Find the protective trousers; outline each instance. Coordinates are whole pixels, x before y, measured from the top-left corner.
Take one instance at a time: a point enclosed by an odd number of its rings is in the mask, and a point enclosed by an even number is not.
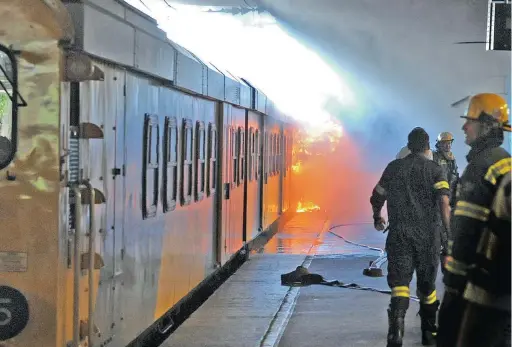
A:
[[[439,264],[440,242],[440,234],[437,228],[423,230],[416,227],[408,227],[391,229],[386,241],[386,248],[388,260],[388,271],[387,280],[392,292],[391,302],[388,314],[389,318],[388,347],[402,346],[403,328],[403,319],[407,310],[410,296],[409,285],[416,269],[418,294],[420,298],[420,310],[423,345],[434,345],[437,331],[436,323],[436,314],[439,303],[436,296],[435,283]]]
[[[494,347],[500,347],[511,346],[510,331],[511,325],[510,312],[501,311],[470,303],[469,302],[463,316],[461,328],[459,333],[457,347],[475,347],[479,346]]]
[[[510,312],[501,311],[470,303],[458,296],[450,293],[445,293],[439,314],[439,321],[440,327],[437,345],[439,347],[476,347],[480,346],[491,347],[506,347],[511,346],[511,319]]]

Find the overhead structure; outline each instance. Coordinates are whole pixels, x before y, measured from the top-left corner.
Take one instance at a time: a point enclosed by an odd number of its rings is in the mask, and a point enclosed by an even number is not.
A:
[[[490,0],[488,8],[487,34],[486,43],[486,50],[511,51],[511,9],[512,5],[509,0],[503,1],[496,1]]]

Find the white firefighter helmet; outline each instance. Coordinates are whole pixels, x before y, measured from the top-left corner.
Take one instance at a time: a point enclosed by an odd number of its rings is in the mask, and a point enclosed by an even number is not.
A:
[[[407,146],[404,146],[399,152],[396,156],[396,159],[402,159],[409,155],[411,152]],[[433,152],[430,150],[428,150],[428,152],[426,155],[426,156],[429,160],[433,160]]]
[[[404,158],[411,153],[407,146],[404,146],[399,152],[396,156],[396,159],[402,159]]]

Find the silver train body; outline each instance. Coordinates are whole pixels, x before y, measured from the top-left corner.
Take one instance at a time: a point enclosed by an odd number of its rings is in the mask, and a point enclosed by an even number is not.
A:
[[[155,329],[163,334],[174,326],[169,312],[204,281],[214,275],[259,236],[274,229],[296,206],[292,193],[292,150],[296,125],[290,118],[279,112],[270,99],[247,82],[200,60],[187,50],[168,40],[153,20],[121,1],[109,0],[58,1],[44,0],[5,0],[0,3],[0,41],[9,83],[0,93],[10,96],[10,108],[6,109],[1,135],[11,141],[10,158],[3,158],[0,179],[0,213],[2,217],[0,256],[0,341],[0,345],[12,347],[127,346],[149,329]]]

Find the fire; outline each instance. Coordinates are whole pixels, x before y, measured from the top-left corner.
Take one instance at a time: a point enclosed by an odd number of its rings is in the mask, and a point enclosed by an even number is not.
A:
[[[300,133],[295,153],[300,153],[305,155],[324,156],[335,151],[339,143],[342,136],[342,128],[340,124],[331,121],[324,124],[321,124],[316,127],[305,128],[298,132]]]
[[[311,202],[305,202],[303,205],[302,201],[299,201],[298,204],[296,211],[297,213],[301,213],[306,212],[316,211],[320,210],[320,207]]]
[[[299,173],[301,170],[301,166],[302,162],[299,160],[297,163],[291,166],[292,167],[292,171],[295,173]]]

